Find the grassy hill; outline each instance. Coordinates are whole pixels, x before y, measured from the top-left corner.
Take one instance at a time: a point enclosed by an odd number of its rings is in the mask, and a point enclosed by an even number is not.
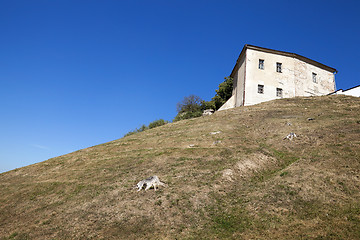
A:
[[[169,124],[107,143],[81,150],[36,164],[0,174],[0,239],[271,239],[360,239],[360,99],[346,96],[326,96],[320,97],[283,99],[252,106],[217,112],[211,116],[181,121]],[[156,192],[152,189],[138,192],[133,188],[137,182],[152,175],[156,175],[167,184]],[[298,136],[292,140],[284,139],[291,131]]]

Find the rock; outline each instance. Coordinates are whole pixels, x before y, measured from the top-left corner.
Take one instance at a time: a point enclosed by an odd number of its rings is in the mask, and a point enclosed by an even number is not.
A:
[[[225,169],[223,172],[223,178],[229,181],[233,181],[233,170],[231,169]]]
[[[215,112],[214,111],[213,109],[208,109],[204,110],[202,115],[205,116],[211,115]]]
[[[221,133],[221,131],[215,131],[217,132],[212,132],[209,134],[214,135]]]
[[[285,140],[286,139],[293,140],[294,136],[296,138],[297,137],[295,133],[291,132],[291,133],[287,135],[284,139]]]

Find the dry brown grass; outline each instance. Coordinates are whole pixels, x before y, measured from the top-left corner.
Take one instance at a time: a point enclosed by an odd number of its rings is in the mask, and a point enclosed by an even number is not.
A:
[[[360,239],[360,99],[344,96],[325,96],[322,97],[285,99],[219,112],[211,116],[177,122],[136,134],[114,141],[89,148],[26,167],[0,174],[0,239],[271,239]],[[158,191],[137,192],[133,187],[140,180],[152,175],[157,175],[167,184]],[[299,136],[291,141],[282,139],[292,131]],[[222,131],[217,134],[209,134],[217,131]]]

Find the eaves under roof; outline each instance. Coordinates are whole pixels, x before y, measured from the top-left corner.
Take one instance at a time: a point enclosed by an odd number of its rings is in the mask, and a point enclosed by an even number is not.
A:
[[[264,52],[276,54],[291,57],[296,58],[300,60],[308,63],[323,69],[329,71],[333,73],[337,73],[337,70],[334,68],[330,67],[318,62],[300,55],[299,54],[282,51],[265,48],[247,44],[245,44],[240,54],[232,71],[230,76],[233,76],[233,74],[240,60],[244,55],[245,54],[247,49],[251,49]]]

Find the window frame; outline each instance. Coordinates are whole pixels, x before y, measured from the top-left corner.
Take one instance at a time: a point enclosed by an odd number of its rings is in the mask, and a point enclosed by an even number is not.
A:
[[[264,70],[264,59],[259,59],[259,63],[258,67],[260,70]]]
[[[281,88],[276,88],[276,97],[278,97],[282,98],[283,96],[283,89]]]
[[[317,74],[313,72],[312,73],[312,79],[313,83],[318,83],[317,78]]]
[[[278,62],[276,62],[276,72],[281,73],[282,73],[282,63]]]
[[[260,84],[258,84],[258,88],[257,93],[260,94],[264,94],[264,85]]]

